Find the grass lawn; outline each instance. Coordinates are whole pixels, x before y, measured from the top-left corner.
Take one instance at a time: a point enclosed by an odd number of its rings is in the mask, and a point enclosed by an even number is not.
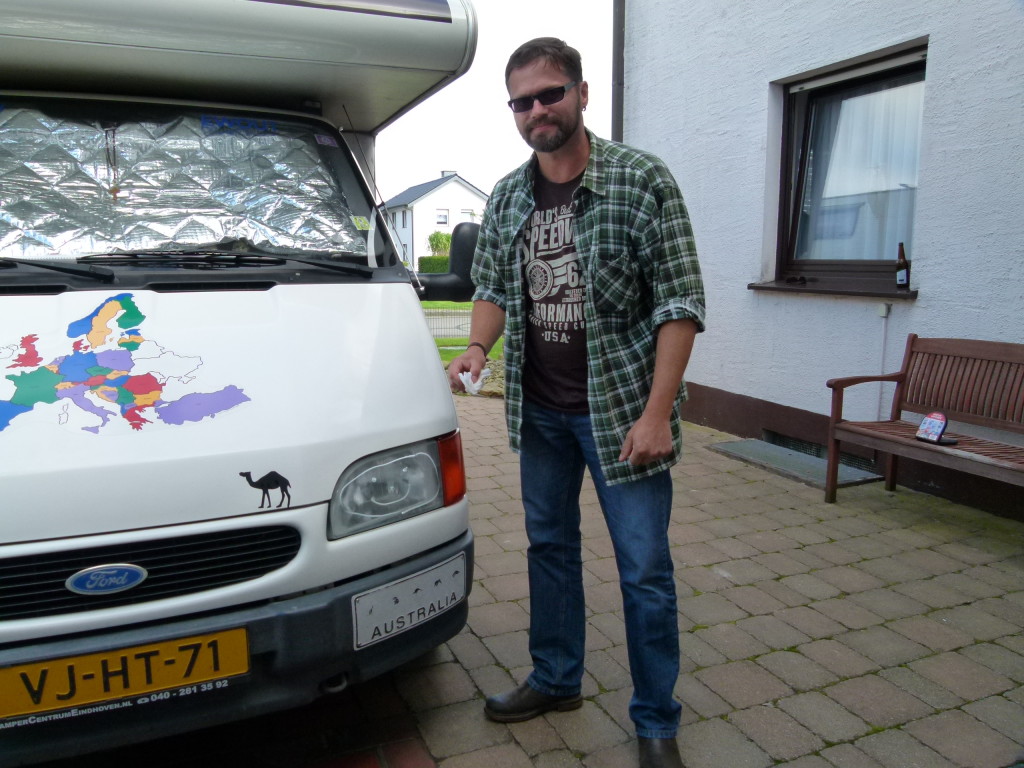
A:
[[[469,341],[468,337],[463,338],[436,338],[435,342],[439,350],[442,363],[446,368],[450,361],[461,354],[466,348]],[[494,346],[488,356],[492,359],[500,358],[503,353],[503,337]]]
[[[472,310],[472,302],[429,301],[420,301],[422,309],[424,309]]]

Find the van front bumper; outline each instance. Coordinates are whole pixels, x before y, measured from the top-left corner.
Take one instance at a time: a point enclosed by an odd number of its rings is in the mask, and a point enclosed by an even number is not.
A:
[[[5,768],[61,758],[167,736],[306,704],[324,693],[373,678],[418,657],[456,635],[466,624],[473,567],[473,537],[471,531],[425,554],[343,584],[267,603],[198,617],[181,618],[163,623],[0,650],[0,667],[107,652],[243,628],[248,636],[249,673],[221,681],[221,685],[198,686],[185,697],[172,690],[171,696],[133,696],[119,700],[107,710],[101,703],[0,721],[0,754]],[[399,582],[461,555],[465,558],[465,597],[455,604],[401,632],[356,649],[353,598],[374,589]]]

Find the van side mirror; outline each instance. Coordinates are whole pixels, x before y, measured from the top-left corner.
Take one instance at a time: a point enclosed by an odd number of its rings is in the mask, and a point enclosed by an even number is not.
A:
[[[442,274],[418,273],[420,285],[416,285],[420,300],[448,301],[467,301],[472,298],[474,287],[470,278],[470,273],[480,225],[476,223],[464,222],[456,225],[453,231],[449,255],[449,272]]]

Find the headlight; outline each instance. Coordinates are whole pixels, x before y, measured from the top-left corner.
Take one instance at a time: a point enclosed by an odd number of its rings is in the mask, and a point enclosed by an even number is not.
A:
[[[457,475],[463,478],[459,498],[464,492],[464,472],[462,467],[461,442],[457,433],[444,439],[424,441],[388,450],[360,459],[346,469],[337,482],[329,504],[328,538],[332,540],[413,517],[454,501],[446,486],[451,484],[452,468],[444,465],[450,464],[453,451],[457,454]]]

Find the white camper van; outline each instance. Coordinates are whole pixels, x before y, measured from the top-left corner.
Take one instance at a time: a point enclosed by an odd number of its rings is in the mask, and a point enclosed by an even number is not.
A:
[[[0,494],[0,764],[6,768],[147,739],[293,706],[380,674],[446,641],[465,625],[473,563],[460,438],[452,397],[417,298],[465,296],[474,231],[455,234],[459,274],[417,279],[404,269],[366,179],[372,174],[374,134],[470,67],[477,38],[469,0],[0,0]]]

